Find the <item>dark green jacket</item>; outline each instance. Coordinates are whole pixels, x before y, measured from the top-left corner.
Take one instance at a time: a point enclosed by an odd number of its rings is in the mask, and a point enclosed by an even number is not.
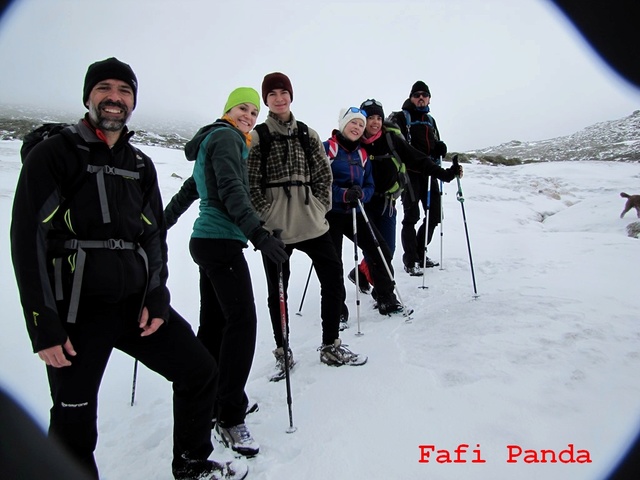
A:
[[[172,199],[165,211],[169,225],[175,223],[179,214],[186,210],[185,203],[190,204],[196,198],[200,198],[200,213],[194,224],[193,237],[202,238],[235,239],[246,243],[247,239],[255,240],[256,234],[260,240],[266,231],[261,228],[262,224],[251,203],[249,192],[246,160],[248,155],[248,150],[245,139],[240,131],[226,122],[220,120],[200,129],[184,148],[187,160],[195,161],[193,176],[186,180],[180,192]]]

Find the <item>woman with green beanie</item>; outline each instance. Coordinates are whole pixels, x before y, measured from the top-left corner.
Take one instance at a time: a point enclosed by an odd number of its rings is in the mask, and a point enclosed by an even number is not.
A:
[[[243,254],[248,241],[275,262],[282,262],[288,258],[283,242],[273,236],[265,229],[250,200],[246,161],[251,137],[249,133],[256,123],[260,106],[260,96],[253,88],[241,87],[232,91],[224,107],[223,116],[211,124],[202,127],[185,146],[186,159],[195,162],[193,173],[166,208],[165,217],[169,228],[197,197],[200,202],[199,216],[195,221],[189,247],[191,255],[200,270],[200,286],[201,302],[200,323],[197,335],[218,363],[218,398],[214,410],[215,428],[222,441],[235,451],[246,456],[255,456],[260,449],[244,423],[248,402],[244,389],[251,369],[256,343],[256,312],[249,268]]]

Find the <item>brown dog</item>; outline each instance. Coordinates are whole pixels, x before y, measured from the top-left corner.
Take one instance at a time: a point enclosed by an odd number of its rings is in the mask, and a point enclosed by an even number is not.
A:
[[[637,213],[637,217],[640,218],[640,195],[628,195],[627,193],[621,192],[620,196],[627,199],[624,209],[620,215],[620,218],[623,218],[625,214],[633,208],[635,208]]]

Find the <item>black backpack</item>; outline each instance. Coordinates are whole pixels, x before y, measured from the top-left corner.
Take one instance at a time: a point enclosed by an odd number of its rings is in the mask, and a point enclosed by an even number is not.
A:
[[[139,182],[141,181],[147,156],[137,148],[129,144],[133,151],[136,162],[136,171],[131,171],[105,166],[96,166],[91,164],[89,150],[77,132],[75,125],[63,123],[46,123],[25,135],[20,153],[23,162],[35,146],[41,142],[60,134],[67,142],[70,149],[77,154],[80,164],[86,166],[84,172],[69,187],[65,188],[62,200],[54,215],[63,215],[71,200],[87,180],[90,174],[95,174],[99,177],[108,174],[134,178]],[[145,252],[134,243],[116,239],[94,240],[87,240],[69,239],[64,242],[64,248],[77,251],[74,279],[67,318],[68,323],[75,323],[79,301],[85,254],[84,249],[90,248],[129,249],[139,251],[143,258],[148,271],[148,264]],[[104,223],[111,222],[104,186],[104,181],[98,178],[98,194]],[[55,292],[56,300],[63,300],[61,276],[62,257],[55,259]],[[51,241],[55,239],[56,233],[50,232]]]
[[[80,162],[87,165],[85,173],[73,184],[67,189],[64,197],[63,202],[58,210],[63,211],[71,199],[86,180],[88,174],[104,175],[105,173],[113,175],[132,177],[139,181],[142,180],[146,155],[137,148],[129,144],[133,150],[136,161],[136,172],[101,166],[97,167],[90,164],[89,152],[88,149],[77,132],[75,125],[66,123],[45,123],[25,135],[20,152],[22,163],[26,159],[28,155],[35,146],[41,142],[60,134],[67,140],[68,145],[78,156]],[[103,218],[107,224],[110,220],[108,211],[103,211]],[[103,201],[102,194],[100,191],[101,201]]]
[[[254,131],[258,134],[261,157],[261,187],[263,194],[267,187],[283,187],[289,197],[289,188],[292,186],[304,186],[309,187],[312,182],[287,182],[267,183],[266,161],[271,150],[271,146],[274,141],[286,141],[293,138],[298,138],[304,151],[307,162],[312,158],[312,154],[309,135],[309,129],[307,125],[300,121],[296,121],[297,127],[297,135],[292,135],[272,134],[264,122],[255,126]]]
[[[73,126],[67,123],[46,123],[33,130],[24,136],[20,152],[21,160],[23,163],[30,151],[40,142],[58,134],[62,133],[65,128]],[[71,142],[71,136],[66,134],[65,135]],[[69,134],[71,134],[71,129],[69,129]]]

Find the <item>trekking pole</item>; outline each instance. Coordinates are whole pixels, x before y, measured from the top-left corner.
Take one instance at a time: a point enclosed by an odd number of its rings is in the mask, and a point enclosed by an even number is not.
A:
[[[131,397],[131,401],[130,406],[134,406],[136,388],[137,376],[138,365],[138,361],[139,360],[135,359],[134,366],[133,375],[132,390]]]
[[[388,264],[381,249],[380,244],[378,240],[360,199],[357,200],[361,212],[371,234],[384,266],[395,290],[398,296],[398,300],[399,300],[402,306],[404,316],[407,317],[407,321],[411,320],[410,313],[407,309],[402,299],[399,289]]]
[[[439,182],[440,208],[441,212],[440,227],[440,270],[443,270],[443,226],[444,220],[443,197],[443,182],[441,179]],[[442,166],[442,155],[439,158],[439,165]]]
[[[428,175],[427,180],[427,202],[425,213],[424,227],[425,225],[424,234],[423,265],[421,269],[423,273],[422,278],[422,286],[417,287],[423,289],[429,289],[425,286],[426,268],[427,250],[429,227],[430,205],[431,203],[430,178]]]
[[[282,262],[277,262],[278,279],[279,299],[281,322],[282,337],[284,354],[285,376],[289,422],[289,428],[285,431],[288,433],[294,433],[297,429],[293,426],[292,403],[289,364],[289,354],[288,335],[285,298],[284,290],[283,271]],[[279,239],[282,231],[282,229],[275,229],[273,232],[274,237]]]
[[[461,186],[460,176],[456,175],[457,182],[458,188],[456,195],[457,199],[460,203],[461,206],[464,224],[469,257],[474,293],[474,298],[477,298],[478,296],[474,271],[472,256],[469,237],[466,217],[464,205],[464,198]],[[458,166],[459,164],[457,155],[455,155],[452,160],[454,166]]]
[[[356,212],[356,208],[352,206],[353,233],[354,255],[355,268],[356,302],[356,312],[357,324],[358,330],[356,334],[358,336],[362,336],[363,334],[360,329],[360,303],[359,276],[358,255],[357,232]]]
[[[295,315],[302,316],[302,309],[304,301],[306,296],[307,290],[312,272],[314,267],[312,263],[307,277],[300,304],[298,312],[297,311]]]

